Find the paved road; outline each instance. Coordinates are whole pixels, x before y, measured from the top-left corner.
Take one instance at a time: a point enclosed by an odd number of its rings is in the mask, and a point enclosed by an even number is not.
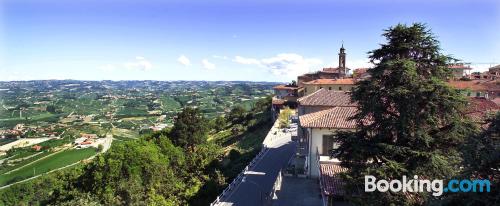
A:
[[[320,186],[317,179],[304,178],[292,177],[283,177],[281,189],[276,192],[276,199],[273,200],[273,206],[319,206],[323,205],[320,189]]]
[[[277,138],[268,144],[269,150],[265,154],[260,161],[256,163],[254,167],[250,169],[251,171],[247,172],[246,181],[239,184],[237,188],[222,201],[220,205],[229,206],[229,205],[242,206],[249,206],[264,205],[264,203],[270,202],[268,196],[270,193],[280,170],[285,167],[288,161],[292,156],[296,148],[295,143],[291,141],[291,137],[290,133],[282,134],[284,133],[278,134],[279,138]]]

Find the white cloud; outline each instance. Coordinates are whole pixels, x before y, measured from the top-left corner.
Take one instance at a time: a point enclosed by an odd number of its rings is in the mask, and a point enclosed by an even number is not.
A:
[[[347,58],[346,62],[346,66],[351,69],[364,68],[370,68],[374,66],[373,64],[369,62],[369,59],[359,59],[349,60],[349,58]]]
[[[216,55],[212,55],[213,58],[227,60],[230,58],[226,56],[224,56]]]
[[[261,64],[259,60],[252,58],[247,58],[239,56],[236,56],[233,60],[234,62],[242,64],[252,64],[259,65]]]
[[[185,66],[191,66],[191,62],[190,62],[189,58],[185,57],[187,56],[181,55],[177,60],[179,63]]]
[[[147,71],[151,70],[153,66],[151,62],[148,61],[148,60],[141,56],[137,56],[134,61],[124,63],[125,68],[129,69],[130,70],[138,70]]]
[[[299,75],[318,69],[317,67],[323,63],[321,59],[315,58],[304,58],[303,56],[293,53],[283,53],[277,55],[273,57],[265,58],[259,60],[254,58],[248,58],[237,56],[232,61],[242,64],[255,65],[266,68],[273,74],[279,76],[285,76],[289,78],[295,78]]]
[[[214,64],[210,62],[206,59],[203,59],[202,62],[203,68],[207,69],[208,70],[212,70],[216,68],[215,64]]]

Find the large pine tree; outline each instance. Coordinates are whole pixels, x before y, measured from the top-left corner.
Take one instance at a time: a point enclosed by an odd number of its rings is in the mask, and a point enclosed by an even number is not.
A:
[[[169,136],[174,144],[174,145],[182,147],[191,151],[194,151],[194,147],[199,144],[206,143],[208,130],[207,125],[207,121],[202,115],[198,108],[185,107],[177,116],[175,120],[174,125],[170,132]]]
[[[459,170],[460,156],[458,148],[473,127],[467,123],[461,113],[466,101],[457,91],[446,84],[446,80],[451,77],[451,72],[447,66],[453,59],[441,53],[439,42],[425,25],[417,23],[410,26],[399,24],[386,30],[383,34],[387,41],[379,49],[369,52],[370,58],[375,67],[368,71],[371,77],[358,83],[352,94],[352,99],[359,104],[359,112],[355,117],[359,129],[355,132],[347,132],[339,133],[336,137],[341,146],[336,151],[344,166],[350,169],[346,176],[348,183],[348,191],[359,192],[353,200],[357,201],[362,204],[379,205],[386,205],[393,202],[398,205],[411,204],[411,200],[425,201],[429,194],[414,193],[413,199],[402,193],[383,192],[364,192],[364,175],[372,175],[379,179],[401,179],[403,175],[410,177],[416,175],[430,179],[446,179],[452,176]]]
[[[454,179],[489,179],[491,185],[490,192],[470,193],[449,193],[443,203],[449,205],[496,205],[500,204],[500,132],[500,111],[496,115],[488,120],[488,127],[487,129],[468,139],[463,148],[464,160],[463,169],[460,175]]]

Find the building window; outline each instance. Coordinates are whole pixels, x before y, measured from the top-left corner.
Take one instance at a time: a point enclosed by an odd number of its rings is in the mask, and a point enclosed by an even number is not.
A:
[[[322,147],[322,151],[321,155],[326,156],[330,156],[330,152],[333,148],[334,150],[334,139],[333,135],[323,135]]]
[[[471,96],[471,92],[469,92],[468,91],[467,96]]]
[[[342,87],[339,87],[339,91],[342,91]]]
[[[476,94],[476,97],[480,97],[481,95],[480,91],[479,93],[478,91]]]
[[[318,88],[320,89],[324,88],[322,87]]]
[[[329,87],[329,90],[333,89],[331,88],[333,87]]]

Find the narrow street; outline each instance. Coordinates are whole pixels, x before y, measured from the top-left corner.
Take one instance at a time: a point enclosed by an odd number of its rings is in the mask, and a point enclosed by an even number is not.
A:
[[[228,205],[247,206],[264,205],[270,202],[269,195],[280,170],[285,167],[288,161],[294,153],[296,147],[295,142],[291,141],[291,133],[286,133],[279,130],[275,127],[273,127],[270,132],[270,133],[266,139],[267,145],[269,149],[259,161],[245,174],[245,181],[242,181],[227,197],[222,200],[219,205],[230,206]]]

